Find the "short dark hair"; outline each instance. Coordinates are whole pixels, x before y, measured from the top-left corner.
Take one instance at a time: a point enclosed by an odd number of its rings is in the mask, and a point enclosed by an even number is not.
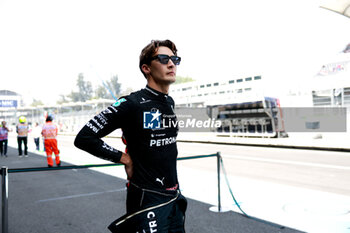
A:
[[[53,120],[53,118],[50,114],[48,117],[47,115],[46,122],[48,122]]]
[[[175,54],[173,55],[177,55],[177,49],[175,45],[172,41],[168,40],[152,40],[141,52],[140,56],[139,67],[144,76],[146,77],[145,73],[142,70],[142,65],[145,64],[149,65],[151,61],[151,59],[155,54],[157,52],[158,48],[162,46],[167,47]]]

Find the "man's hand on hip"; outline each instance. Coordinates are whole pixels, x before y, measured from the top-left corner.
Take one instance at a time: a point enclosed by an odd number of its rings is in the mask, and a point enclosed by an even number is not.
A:
[[[125,169],[127,176],[127,177],[129,181],[132,177],[133,173],[133,163],[129,154],[123,153],[121,157],[120,162],[121,163],[125,165]]]

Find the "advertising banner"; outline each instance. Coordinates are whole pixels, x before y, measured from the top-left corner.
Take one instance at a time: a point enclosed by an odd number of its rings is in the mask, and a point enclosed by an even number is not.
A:
[[[0,107],[17,107],[17,100],[0,100]]]

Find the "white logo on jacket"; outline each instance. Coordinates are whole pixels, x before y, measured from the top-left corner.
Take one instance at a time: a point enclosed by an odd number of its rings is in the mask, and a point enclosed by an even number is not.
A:
[[[163,179],[156,178],[156,182],[160,182],[163,187],[164,185],[163,181],[165,177],[161,178]]]
[[[147,112],[143,112],[143,125],[144,129],[159,129],[161,126],[161,114],[158,109],[154,112],[154,111]]]

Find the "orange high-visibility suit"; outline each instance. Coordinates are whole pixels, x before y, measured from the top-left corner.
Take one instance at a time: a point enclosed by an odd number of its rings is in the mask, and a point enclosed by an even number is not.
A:
[[[55,155],[55,161],[57,166],[60,166],[60,162],[59,151],[57,145],[57,141],[56,137],[57,137],[58,130],[57,126],[50,121],[48,121],[43,125],[42,130],[42,134],[44,138],[44,143],[47,156],[47,160],[48,164],[49,167],[53,167],[52,151]]]

